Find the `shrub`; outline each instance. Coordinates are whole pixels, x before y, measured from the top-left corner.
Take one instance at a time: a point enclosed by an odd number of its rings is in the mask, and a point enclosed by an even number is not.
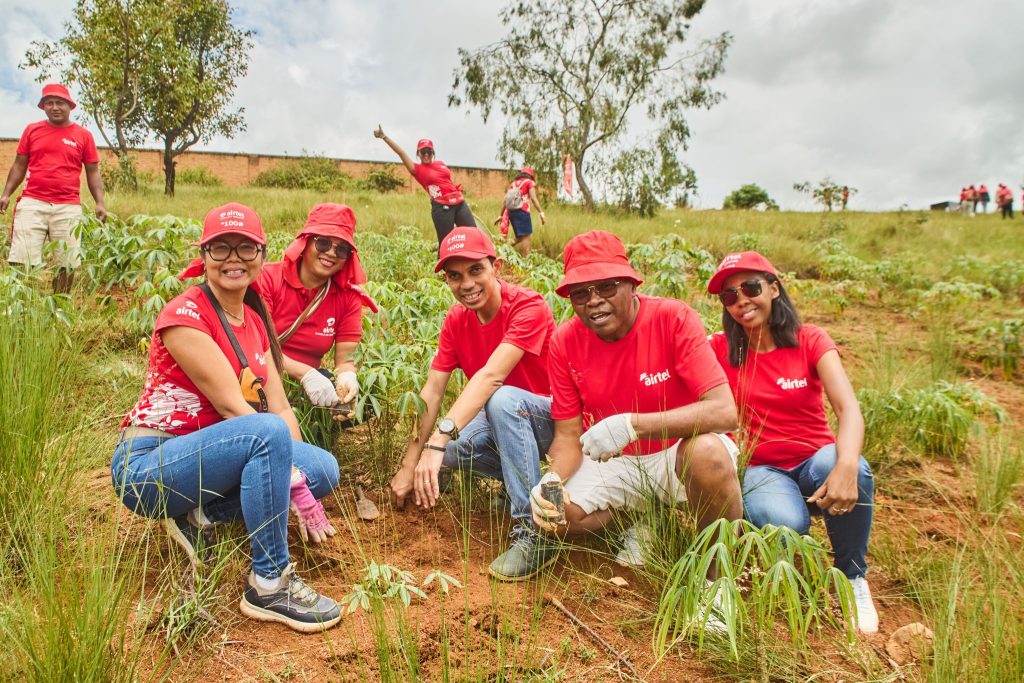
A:
[[[392,167],[382,167],[371,170],[363,182],[366,188],[381,193],[388,193],[404,186],[405,182],[394,173]]]
[[[135,192],[138,188],[138,175],[134,155],[126,154],[116,158],[115,164],[103,159],[100,164],[100,172],[105,190],[114,191]]]
[[[307,156],[294,161],[289,161],[259,174],[252,182],[253,186],[292,189],[303,189],[321,192],[344,189],[352,186],[354,182],[352,178],[339,170],[334,160],[320,156]]]
[[[990,370],[997,367],[1001,370],[1003,377],[1010,380],[1019,368],[1022,354],[1022,336],[1024,336],[1024,320],[1018,318],[1004,320],[989,324],[979,332],[981,339],[989,345],[982,353],[981,357],[986,368]]]
[[[223,181],[205,167],[197,167],[193,168],[187,168],[176,172],[176,182],[189,185],[207,187],[219,187],[223,185]]]
[[[772,210],[779,210],[778,204],[770,198],[767,191],[755,184],[746,184],[731,193],[725,198],[722,208],[727,210],[734,209],[742,209],[749,210],[753,209]]]

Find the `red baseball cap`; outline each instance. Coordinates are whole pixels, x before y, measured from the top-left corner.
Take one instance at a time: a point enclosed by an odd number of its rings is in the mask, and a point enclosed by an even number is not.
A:
[[[421,151],[420,150],[428,148],[434,150],[434,144],[430,139],[424,138],[418,141],[417,146],[417,152]]]
[[[475,227],[455,227],[452,232],[447,235],[442,242],[439,249],[439,259],[435,267],[435,272],[441,271],[446,261],[455,257],[477,260],[489,257],[496,257],[495,246],[485,231]]]
[[[238,234],[248,237],[258,244],[266,245],[266,237],[259,217],[253,208],[237,203],[230,203],[210,210],[204,219],[203,230],[199,245],[204,245],[216,237],[226,234]]]
[[[57,97],[65,100],[70,103],[72,109],[76,108],[77,104],[71,96],[67,88],[61,84],[51,83],[44,85],[38,106],[41,110],[43,107],[43,100],[48,97]]]
[[[747,251],[728,254],[719,265],[717,270],[708,283],[707,291],[712,294],[717,294],[721,292],[724,281],[733,273],[745,271],[753,271],[771,274],[777,276],[776,270],[769,260],[756,251]]]
[[[527,174],[532,178],[536,178],[535,177],[534,169],[530,166],[523,166],[520,172]]]
[[[606,231],[591,231],[576,236],[568,242],[563,251],[564,275],[555,292],[562,297],[567,297],[569,288],[577,284],[621,277],[631,279],[637,284],[641,284],[643,280],[630,264],[622,241],[615,235]]]

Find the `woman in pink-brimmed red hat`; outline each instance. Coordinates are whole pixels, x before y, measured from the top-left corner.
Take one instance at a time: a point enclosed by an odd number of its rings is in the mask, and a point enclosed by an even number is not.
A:
[[[502,236],[507,237],[510,225],[514,234],[514,246],[523,257],[527,256],[530,251],[533,229],[530,211],[531,202],[536,209],[542,224],[546,224],[546,217],[538,199],[534,169],[525,165],[510,184],[503,201],[502,212],[497,221]]]
[[[790,527],[802,534],[809,533],[810,511],[823,516],[835,556],[834,565],[850,579],[854,592],[859,631],[870,633],[877,631],[878,617],[865,576],[867,571],[866,554],[873,516],[874,479],[870,466],[861,455],[865,426],[857,398],[842,364],[836,345],[822,328],[802,323],[771,262],[759,253],[752,251],[728,254],[708,283],[707,291],[718,296],[723,306],[723,331],[711,336],[711,345],[726,374],[740,413],[741,447],[751,456],[742,481],[746,517],[758,528],[767,524]],[[838,420],[837,434],[831,430],[823,403],[826,395]]]
[[[158,316],[150,344],[148,375],[140,399],[124,419],[111,467],[113,487],[125,506],[141,516],[162,520],[171,539],[184,550],[197,571],[210,555],[209,527],[218,522],[244,521],[249,534],[252,566],[239,608],[248,618],[280,622],[300,632],[322,631],[341,619],[339,605],[308,587],[296,574],[288,552],[287,525],[289,506],[296,513],[303,538],[319,543],[335,533],[318,500],[338,485],[338,463],[330,453],[302,442],[299,427],[287,401],[278,371],[282,359],[272,323],[253,285],[266,257],[266,237],[259,217],[251,207],[232,203],[211,210],[205,218],[198,257],[189,265],[181,278],[205,276],[205,281],[168,302]]]
[[[356,367],[352,356],[362,335],[362,310],[364,306],[375,312],[377,308],[372,300],[359,286],[367,281],[354,241],[356,219],[352,210],[344,204],[322,203],[312,207],[303,228],[285,252],[282,261],[269,263],[263,269],[255,286],[267,304],[281,343],[284,373],[301,383],[312,404],[323,408],[357,401],[359,389]],[[323,358],[334,349],[334,373],[320,369]]]
[[[401,146],[387,136],[380,125],[374,130],[374,137],[382,140],[397,154],[409,173],[424,189],[430,197],[432,218],[439,245],[455,227],[477,226],[473,213],[465,199],[461,186],[454,183],[450,169],[442,162],[435,159],[435,151],[433,142],[426,138],[420,139],[417,144],[416,155],[420,163],[414,163]]]

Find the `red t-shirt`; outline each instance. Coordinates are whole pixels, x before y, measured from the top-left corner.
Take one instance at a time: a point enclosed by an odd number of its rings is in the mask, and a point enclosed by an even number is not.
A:
[[[23,196],[47,202],[63,204],[80,204],[80,181],[83,164],[100,162],[92,134],[77,124],[72,123],[67,126],[54,126],[45,120],[28,125],[20,138],[16,153],[28,157],[27,181]]]
[[[282,350],[287,356],[310,366],[319,367],[323,358],[331,349],[336,342],[359,342],[362,334],[362,299],[357,291],[349,287],[341,288],[331,281],[327,295],[318,307],[299,327],[283,346]],[[278,334],[287,330],[316,295],[318,290],[304,288],[294,262],[282,261],[265,264],[254,286],[263,298]]]
[[[574,317],[559,326],[552,341],[549,370],[552,387],[552,417],[556,420],[570,419],[582,415],[584,430],[606,417],[622,413],[658,413],[693,403],[706,391],[728,382],[708,344],[705,330],[696,312],[682,301],[639,295],[640,307],[635,323],[626,336],[615,342],[604,342]],[[674,438],[651,440],[638,440],[623,450],[626,455],[646,455],[663,450],[679,439]]]
[[[460,186],[453,182],[450,170],[443,162],[435,161],[429,164],[414,164],[413,176],[427,192],[432,201],[451,206],[456,205],[464,201],[464,197]]]
[[[457,302],[450,308],[443,322],[437,351],[430,368],[448,373],[460,367],[469,379],[484,366],[500,343],[510,343],[526,352],[503,383],[539,395],[550,396],[548,373],[548,351],[550,340],[555,328],[553,315],[545,300],[535,291],[501,281],[501,304],[498,312],[492,320],[482,325],[476,314]]]
[[[537,185],[534,180],[525,176],[524,178],[516,179],[510,184],[509,189],[513,187],[518,187],[523,197],[523,204],[521,208],[524,211],[529,212],[530,210],[529,191]]]
[[[744,364],[738,368],[731,365],[728,359],[728,341],[721,331],[711,336],[711,345],[729,380],[730,386],[739,409],[742,434],[742,447],[752,451],[750,465],[769,465],[784,469],[790,469],[802,463],[822,447],[836,441],[828,423],[823,400],[823,388],[816,366],[823,355],[838,347],[825,331],[813,325],[803,324],[797,333],[798,347],[778,348],[765,354],[750,350]]]
[[[230,363],[236,377],[241,374],[241,365],[225,331],[209,300],[198,286],[193,286],[167,304],[158,316],[150,344],[148,372],[142,393],[136,405],[123,420],[122,427],[139,426],[152,428],[178,435],[186,434],[222,421],[222,417],[186,374],[167,350],[162,341],[161,331],[172,327],[183,326],[197,329],[211,336]],[[250,368],[256,376],[266,377],[267,357],[269,353],[269,338],[263,322],[255,312],[245,305],[244,310],[245,326],[232,326],[234,333],[246,356]]]

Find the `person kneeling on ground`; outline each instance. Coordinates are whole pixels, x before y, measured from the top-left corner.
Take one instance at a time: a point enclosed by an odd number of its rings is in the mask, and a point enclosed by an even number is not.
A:
[[[610,232],[594,231],[574,237],[564,248],[564,277],[555,291],[570,300],[576,316],[558,327],[552,340],[549,364],[555,434],[549,450],[550,468],[562,480],[566,525],[557,525],[557,509],[540,495],[539,485],[530,493],[534,520],[543,529],[564,534],[584,534],[601,530],[612,521],[614,511],[639,507],[651,492],[670,505],[687,500],[702,528],[722,517],[733,521],[741,517],[741,496],[735,468],[736,446],[724,433],[736,427],[736,408],[725,376],[712,354],[700,319],[690,307],[679,301],[637,294],[636,287],[643,281],[629,263],[623,243]],[[634,526],[626,532],[622,550],[616,558],[622,564],[642,565],[644,533]]]
[[[552,440],[547,362],[549,340],[554,330],[553,314],[537,292],[507,283],[499,278],[502,264],[488,235],[478,228],[458,227],[442,241],[436,271],[441,271],[457,302],[449,309],[442,326],[438,348],[420,396],[426,404],[417,434],[410,442],[404,461],[391,483],[393,501],[400,509],[411,491],[417,505],[428,508],[436,504],[440,494],[439,475],[442,465],[504,482],[516,526],[511,530],[511,546],[491,563],[489,571],[493,577],[508,581],[523,580],[537,573],[555,558],[555,547],[536,531],[531,520],[529,492],[540,480],[540,459]],[[469,380],[443,419],[435,424],[451,373],[460,367]]]
[[[242,613],[254,619],[280,622],[303,633],[324,630],[341,620],[338,604],[307,586],[296,574],[286,545],[289,503],[298,516],[302,538],[318,542],[336,534],[318,500],[338,485],[338,465],[332,454],[302,442],[277,370],[282,357],[263,303],[252,287],[266,256],[266,239],[259,217],[250,207],[231,203],[208,212],[200,241],[201,257],[192,262],[181,278],[206,275],[206,281],[171,300],[159,314],[151,341],[146,382],[136,406],[126,415],[112,461],[112,483],[123,504],[138,515],[165,520],[165,528],[196,568],[209,550],[204,532],[213,523],[243,520],[249,533],[252,567],[240,605]]]
[[[710,281],[707,290],[718,295],[723,305],[723,331],[711,336],[711,343],[740,407],[741,442],[752,457],[743,477],[744,504],[748,519],[759,528],[767,524],[789,527],[804,535],[809,531],[811,511],[822,515],[835,554],[834,565],[850,579],[854,591],[859,631],[872,634],[878,630],[878,617],[866,578],[866,555],[873,515],[874,475],[861,453],[865,428],[859,405],[834,343],[823,329],[802,323],[771,262],[756,251],[728,254]],[[832,434],[823,403],[823,389],[838,420],[838,435]]]

